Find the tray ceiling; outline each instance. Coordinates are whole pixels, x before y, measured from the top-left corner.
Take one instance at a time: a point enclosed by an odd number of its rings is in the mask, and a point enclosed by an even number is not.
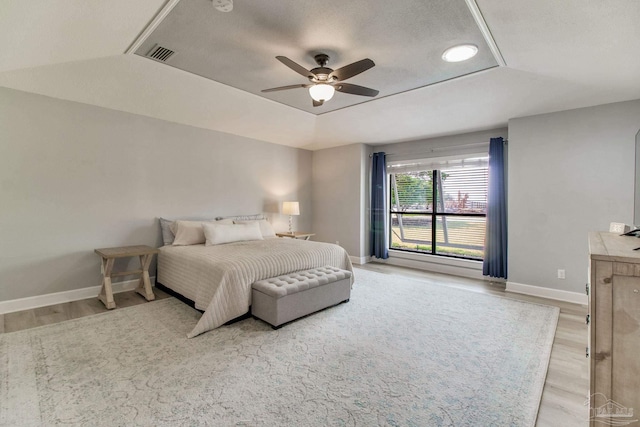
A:
[[[314,150],[355,143],[384,144],[501,128],[514,118],[640,98],[640,55],[633,54],[640,37],[640,0],[612,0],[605,2],[574,0],[466,0],[467,10],[459,0],[384,2],[378,0],[324,1],[321,8],[311,0],[234,0],[234,10],[226,14],[215,10],[209,0],[112,0],[108,1],[64,0],[31,1],[1,0],[0,5],[0,39],[5,41],[0,52],[0,85],[4,87],[273,143]],[[210,22],[206,37],[217,49],[207,55],[216,67],[244,82],[253,81],[254,89],[240,89],[133,53],[160,25],[174,7],[194,4]],[[274,56],[283,55],[308,67],[313,66],[312,54],[321,49],[332,56],[332,69],[368,57],[378,65],[346,82],[381,90],[375,100],[339,93],[321,109],[312,109],[308,93],[303,89],[277,93],[268,98],[257,92],[264,88],[304,82],[304,78],[281,64]],[[459,68],[473,63],[443,64],[439,58],[445,47],[435,45],[435,35],[453,30],[478,32],[489,30],[499,49],[496,59],[500,66],[434,84],[418,81],[439,67]],[[410,83],[430,85],[392,95],[388,86]],[[168,35],[186,39],[195,24],[187,22]],[[239,48],[231,60],[218,55],[235,45]],[[475,6],[483,18],[471,23],[469,13]],[[276,96],[298,97],[293,108]],[[190,52],[178,45],[172,61]],[[362,103],[344,108],[337,105],[348,100]],[[446,47],[459,41],[446,39]],[[488,52],[478,41],[482,55]],[[411,71],[406,64],[418,65]]]
[[[498,66],[498,62],[492,53],[465,0],[457,0],[388,2],[384,0],[368,0],[365,8],[361,3],[356,7],[348,2],[333,0],[318,2],[246,0],[236,1],[233,10],[228,13],[217,11],[210,0],[181,0],[167,5],[168,13],[151,24],[144,36],[140,38],[134,50],[135,54],[313,114],[320,114],[379,99]],[[377,64],[374,68],[351,78],[346,82],[380,90],[376,99],[337,92],[333,98],[320,107],[313,107],[308,90],[303,88],[267,93],[260,90],[280,86],[309,83],[306,79],[280,63],[275,57],[282,54],[308,69],[316,67],[313,57],[317,52],[330,55],[329,67],[335,69],[365,58],[370,58]],[[461,42],[477,45],[480,51],[473,59],[464,62],[449,63],[440,59],[444,50]],[[149,58],[159,46],[175,53],[158,59]]]

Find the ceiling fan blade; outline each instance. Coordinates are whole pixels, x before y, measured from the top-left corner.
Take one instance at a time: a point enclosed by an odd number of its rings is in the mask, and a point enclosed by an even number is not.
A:
[[[313,106],[314,107],[322,106],[324,102],[324,101],[321,100],[321,101],[312,100]]]
[[[362,86],[346,83],[340,83],[334,85],[335,90],[344,93],[365,96],[374,97],[378,95],[380,91]]]
[[[305,84],[297,84],[295,85],[291,85],[266,89],[265,89],[260,92],[270,92],[284,90],[299,88],[309,87],[311,85]]]
[[[282,56],[276,56],[276,60],[277,59],[285,65],[296,72],[308,78],[315,78],[316,76],[308,70],[303,67],[295,62],[286,57]]]
[[[342,81],[348,79],[369,69],[375,66],[375,63],[370,59],[366,58],[335,70],[329,75],[328,79],[331,79],[332,77],[336,77],[338,81]]]

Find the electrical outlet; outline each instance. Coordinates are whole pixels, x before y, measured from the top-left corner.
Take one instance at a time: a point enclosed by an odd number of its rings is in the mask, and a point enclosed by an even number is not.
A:
[[[338,245],[339,247],[340,243],[339,241],[338,241],[336,241],[336,245]]]
[[[565,270],[563,269],[558,269],[557,274],[558,279],[565,279]]]

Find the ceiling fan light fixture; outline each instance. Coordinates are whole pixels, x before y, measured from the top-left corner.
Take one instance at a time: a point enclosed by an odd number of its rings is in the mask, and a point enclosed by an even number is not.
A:
[[[446,49],[442,55],[442,59],[447,62],[459,62],[467,60],[475,56],[478,51],[478,47],[474,45],[470,44],[460,44]]]
[[[330,100],[333,96],[335,92],[335,88],[331,85],[324,83],[319,83],[309,87],[309,91],[311,98],[318,102],[322,101],[326,101]]]

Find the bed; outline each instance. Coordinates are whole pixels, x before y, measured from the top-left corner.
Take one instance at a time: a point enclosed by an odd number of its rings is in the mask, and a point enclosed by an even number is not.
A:
[[[353,272],[352,264],[346,251],[340,246],[326,243],[286,238],[270,238],[265,240],[245,241],[209,246],[202,244],[183,246],[162,246],[158,255],[158,266],[157,281],[165,287],[194,302],[195,308],[204,312],[196,326],[187,336],[191,338],[220,326],[227,322],[248,313],[251,303],[251,285],[256,281],[294,272],[328,265]]]

